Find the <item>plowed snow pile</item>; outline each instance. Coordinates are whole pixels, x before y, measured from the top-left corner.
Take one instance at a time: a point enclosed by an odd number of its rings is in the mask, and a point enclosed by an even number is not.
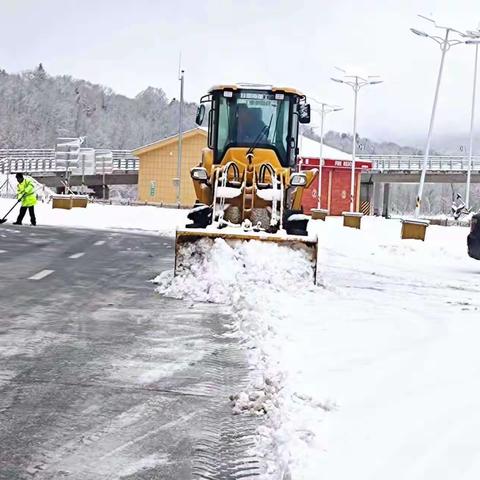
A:
[[[183,267],[172,282],[173,272],[165,273],[156,280],[162,283],[159,288],[161,293],[184,298],[192,296],[198,301],[232,304],[236,302],[241,294],[247,293],[250,297],[260,295],[255,290],[269,290],[273,293],[285,292],[300,286],[311,285],[313,281],[311,264],[302,252],[272,243],[264,242],[237,242],[232,246],[221,239],[214,240],[206,238],[192,244],[187,245],[180,250],[178,261]],[[163,282],[164,277],[168,282]]]
[[[426,242],[400,241],[400,222],[364,218],[361,231],[343,228],[339,218],[316,225],[321,241],[319,267],[320,286],[312,286],[308,260],[299,253],[273,245],[252,242],[231,247],[221,241],[203,243],[185,253],[193,262],[175,279],[167,272],[157,277],[159,292],[196,301],[211,301],[227,304],[235,321],[236,330],[249,352],[252,365],[259,375],[253,378],[250,392],[239,392],[232,402],[233,413],[267,414],[267,427],[261,432],[258,447],[268,460],[270,472],[265,478],[278,479],[288,470],[293,480],[343,479],[370,480],[451,480],[480,479],[480,451],[478,447],[480,388],[477,381],[480,362],[480,263],[466,257],[466,228],[429,227]]]
[[[288,428],[288,422],[282,418],[282,406],[285,412],[289,410],[288,403],[293,392],[284,389],[284,367],[282,363],[280,347],[282,342],[276,340],[276,324],[284,322],[294,325],[302,292],[313,292],[320,288],[313,285],[313,275],[312,264],[303,251],[265,242],[237,242],[232,245],[220,239],[203,239],[196,243],[183,247],[179,259],[184,268],[173,278],[173,272],[164,272],[155,279],[160,293],[175,297],[207,302],[227,304],[236,321],[236,334],[241,337],[250,354],[250,360],[255,372],[250,392],[238,392],[232,400],[233,413],[268,414],[270,427],[263,431],[259,447],[262,453],[268,457],[269,470],[277,479],[281,470],[285,470],[289,462],[289,449],[287,444],[297,433],[284,431]],[[300,393],[295,401],[302,401]]]

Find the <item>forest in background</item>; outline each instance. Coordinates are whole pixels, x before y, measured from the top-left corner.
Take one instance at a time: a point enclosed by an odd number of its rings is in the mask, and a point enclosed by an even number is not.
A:
[[[164,91],[160,88],[150,86],[132,98],[117,94],[110,88],[65,75],[51,77],[40,63],[35,69],[12,74],[0,69],[0,148],[53,148],[58,137],[87,137],[84,146],[115,149],[133,149],[176,133],[179,125],[179,102],[175,99],[168,99]],[[424,203],[425,211],[432,214],[448,213],[453,199],[457,192],[464,194],[464,185],[426,185]],[[365,137],[357,136],[358,153],[363,154],[422,154],[422,150],[390,142],[375,142]],[[416,185],[394,185],[391,190],[392,212],[407,213],[413,211],[416,193]],[[352,145],[352,137],[350,133],[330,131],[325,136],[325,143],[350,154]],[[197,103],[187,101],[184,105],[183,130],[193,129]],[[472,189],[472,203],[476,208],[480,207],[480,187],[474,185]],[[320,140],[312,128],[307,127],[303,131],[306,136]]]
[[[75,137],[86,136],[86,146],[98,148],[123,149],[132,149],[176,133],[179,125],[179,100],[169,100],[161,88],[148,87],[133,98],[117,94],[109,88],[67,76],[50,76],[40,64],[37,68],[17,74],[9,74],[4,70],[0,70],[0,148],[53,148],[58,137]],[[196,109],[196,104],[186,102],[184,107],[183,129],[193,128]]]

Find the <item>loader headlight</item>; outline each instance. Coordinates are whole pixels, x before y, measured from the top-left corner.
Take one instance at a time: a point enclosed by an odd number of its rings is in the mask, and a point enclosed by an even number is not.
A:
[[[207,181],[208,177],[208,174],[206,169],[202,167],[196,167],[191,169],[191,178],[194,180],[203,181]]]
[[[305,174],[301,173],[294,173],[290,178],[290,186],[297,187],[301,187],[306,186],[307,182],[307,178]]]

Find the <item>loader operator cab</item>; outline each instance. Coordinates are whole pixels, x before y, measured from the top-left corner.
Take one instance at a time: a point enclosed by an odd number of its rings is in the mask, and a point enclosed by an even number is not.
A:
[[[245,104],[240,104],[237,108],[236,118],[235,120],[237,124],[236,144],[244,146],[245,145],[251,144],[258,138],[259,143],[265,143],[268,139],[266,130],[266,126],[262,119],[262,110],[259,108],[250,108]]]
[[[299,123],[310,123],[310,107],[306,104],[304,95],[293,89],[284,89],[262,86],[249,86],[236,85],[232,86],[213,87],[208,94],[202,98],[201,103],[210,103],[210,108],[208,120],[208,146],[213,152],[213,164],[220,164],[229,148],[244,147],[251,149],[260,148],[274,151],[283,168],[294,167],[298,151],[297,146]],[[203,121],[202,104],[196,119]]]
[[[188,217],[193,222],[187,226],[192,229],[205,228],[213,224],[220,228],[241,228],[245,230],[251,228],[271,234],[284,230],[287,234],[307,236],[308,217],[302,214],[302,194],[312,183],[316,174],[315,170],[295,172],[299,124],[310,122],[310,108],[303,94],[292,88],[279,88],[270,86],[237,84],[213,87],[202,99],[197,114],[197,124],[201,125],[206,113],[205,103],[209,105],[208,120],[208,148],[203,148],[201,162],[190,171],[196,195],[196,202]]]

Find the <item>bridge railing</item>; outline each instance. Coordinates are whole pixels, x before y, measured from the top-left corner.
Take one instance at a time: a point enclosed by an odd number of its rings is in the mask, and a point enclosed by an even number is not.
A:
[[[131,150],[112,150],[113,160],[113,171],[139,171],[139,159],[133,155]]]
[[[359,159],[372,161],[372,171],[404,171],[406,172],[422,170],[423,164],[423,155],[359,155]],[[430,156],[427,165],[427,170],[441,172],[464,171],[468,170],[468,156],[458,156],[446,155],[440,156]],[[480,156],[472,156],[472,171],[480,171]]]
[[[14,172],[22,172],[42,174],[55,173],[65,171],[65,166],[57,166],[55,156],[55,149],[0,149],[0,174],[8,174]],[[139,159],[133,155],[130,150],[112,150],[113,162],[113,169],[116,173],[129,172],[134,172],[139,170]]]
[[[0,173],[5,174],[17,171],[34,171],[38,170],[47,171],[54,171],[55,165],[55,149],[0,149]]]

